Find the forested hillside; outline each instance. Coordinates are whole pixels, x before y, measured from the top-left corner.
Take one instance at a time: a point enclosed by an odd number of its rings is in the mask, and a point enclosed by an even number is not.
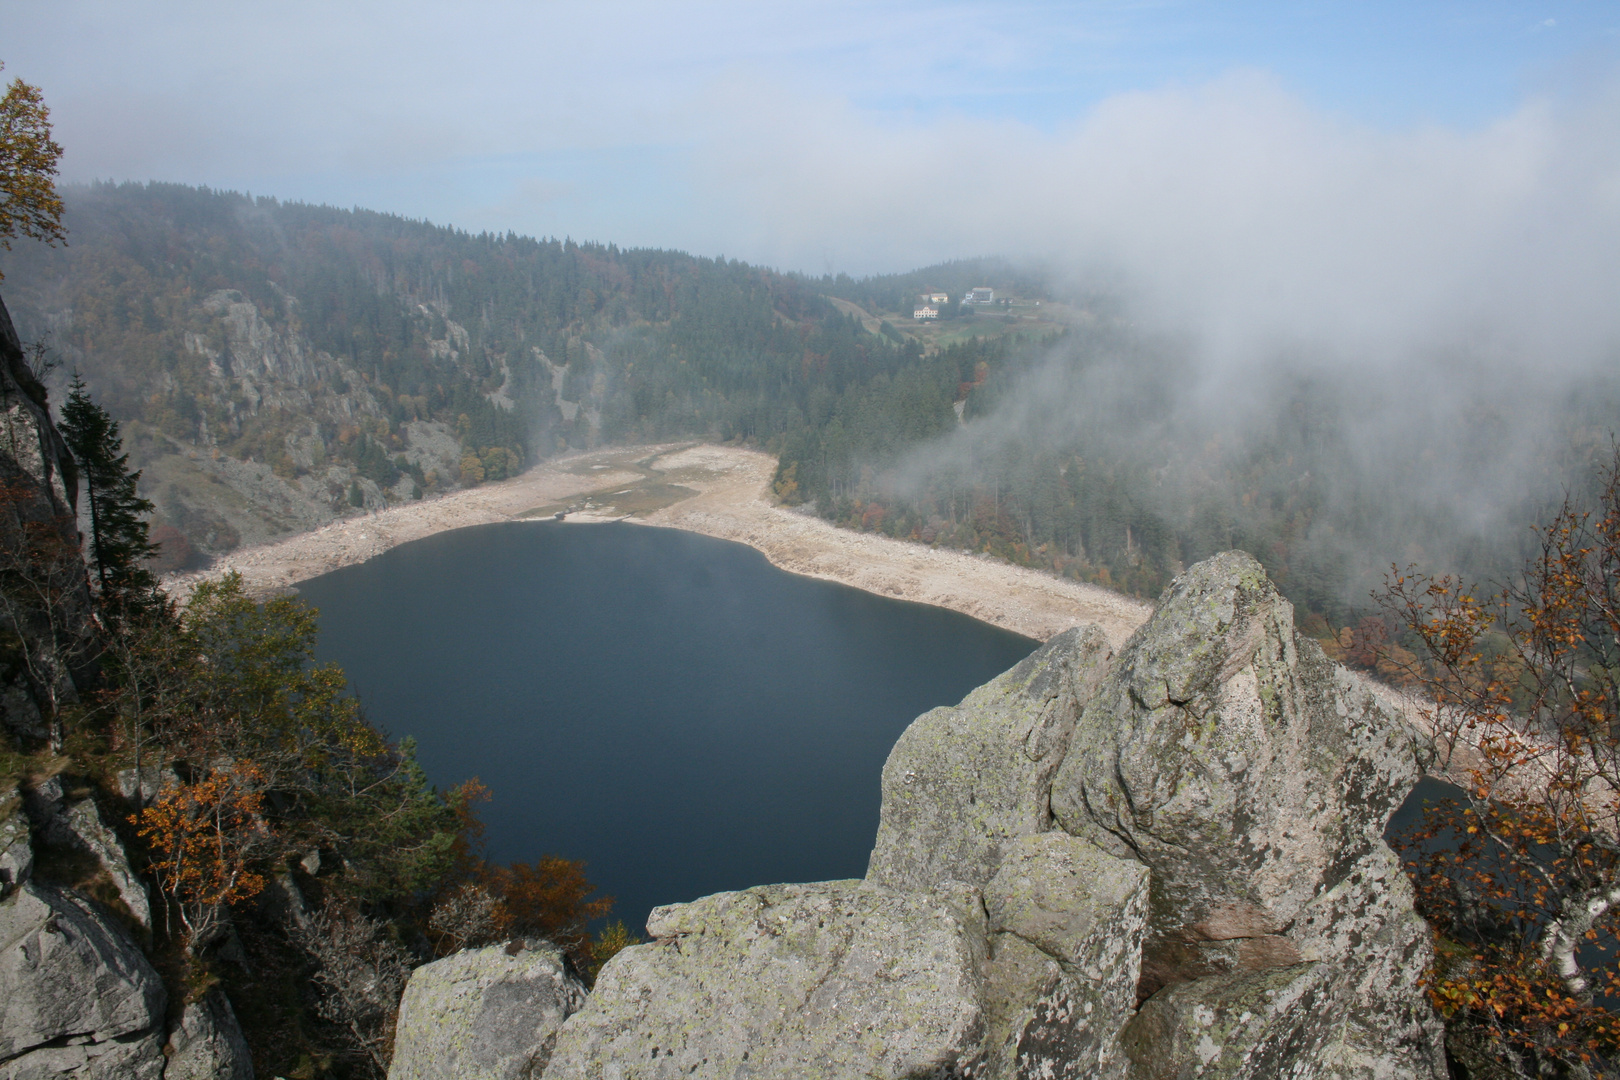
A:
[[[389,502],[503,478],[569,448],[690,438],[745,441],[780,454],[776,496],[846,526],[978,551],[1152,597],[1180,567],[1231,546],[1253,552],[1319,635],[1344,627],[1390,562],[1412,560],[1487,575],[1521,560],[1524,523],[1542,518],[1560,490],[1581,492],[1620,417],[1613,386],[1590,386],[1573,400],[1544,403],[1543,424],[1466,401],[1445,422],[1366,424],[1413,395],[1336,376],[1333,366],[1285,369],[1238,387],[1200,387],[1186,345],[1135,329],[1118,297],[1061,295],[1039,272],[988,259],[953,262],[896,276],[809,278],[672,252],[463,232],[367,211],[315,207],[179,186],[126,184],[66,189],[68,248],[30,247],[5,255],[7,293],[24,336],[83,380],[124,426],[170,567]],[[922,294],[946,292],[938,320],[912,320]],[[996,289],[993,305],[961,305],[962,294],[979,285]]]
[[[908,354],[892,342],[871,336],[801,281],[741,264],[661,252],[465,233],[364,211],[341,211],[171,185],[107,185],[66,190],[68,248],[19,250],[6,256],[7,288],[23,336],[84,377],[94,396],[125,424],[163,521],[206,552],[316,524],[348,509],[501,478],[569,447],[690,435],[768,439],[810,404],[812,385],[834,392],[905,365]]]

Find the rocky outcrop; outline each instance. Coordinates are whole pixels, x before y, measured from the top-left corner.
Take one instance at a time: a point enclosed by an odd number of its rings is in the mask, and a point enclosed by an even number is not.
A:
[[[950,879],[981,887],[996,873],[1009,844],[1053,828],[1048,793],[1082,706],[1093,694],[1112,656],[1105,636],[1094,625],[1064,631],[1008,672],[970,693],[959,706],[934,709],[914,721],[898,740],[883,769],[881,822],[866,878],[899,889],[925,889]]]
[[[932,1076],[1170,1080],[1186,1078],[1443,1078],[1442,1029],[1417,985],[1432,956],[1401,865],[1380,838],[1388,818],[1419,776],[1426,751],[1421,739],[1293,630],[1292,610],[1249,556],[1229,552],[1192,568],[1169,587],[1154,615],[1113,658],[1099,633],[1071,630],[955,707],[926,713],[901,738],[884,769],[882,820],[866,881],[756,888],[657,911],[647,927],[654,942],[624,950],[605,967],[590,1002],[562,1026],[546,1077]]]
[[[254,1080],[250,1052],[229,1002],[222,992],[214,987],[201,998],[186,1005],[179,1022],[171,1034],[166,1049],[167,1063],[162,1080]]]
[[[6,692],[3,702],[4,720],[14,735],[31,740],[49,732],[41,719],[41,704],[55,705],[77,700],[77,687],[94,659],[95,632],[88,584],[79,555],[79,535],[76,522],[77,468],[49,415],[46,390],[30,368],[7,309],[0,300],[0,564],[29,583],[29,589],[9,589],[0,600],[0,626],[11,632],[13,643],[0,650],[0,667],[8,684],[21,694]]]
[[[93,906],[75,896],[28,883],[0,905],[0,1039],[0,1078],[66,1075],[90,1077],[159,1077],[162,1071],[164,989],[156,973],[138,949]]]
[[[541,1074],[551,1058],[557,1032],[564,1021],[584,1004],[585,988],[565,967],[562,956],[548,945],[518,940],[507,945],[464,951],[414,970],[401,1003],[389,1080],[528,1080]]]
[[[1135,1002],[1148,908],[1148,872],[1138,863],[1113,857],[1082,840],[1055,831],[1022,838],[1011,849],[982,894],[991,933],[988,999],[1006,1022],[989,1025],[978,1075],[994,1076],[1110,1078],[1123,1075],[1124,1063],[1119,1046],[1120,1020]]]
[[[898,891],[856,880],[813,884],[767,886],[655,910],[647,926],[656,943],[625,950],[604,968],[589,1006],[563,1026],[547,1076],[615,1078],[690,1076],[899,1077],[944,1075],[966,1063],[982,1038],[982,914],[947,897]]]
[[[1126,1037],[1141,1076],[1271,1076],[1280,1060],[1299,1075],[1444,1075],[1438,1023],[1414,989],[1431,959],[1427,929],[1413,911],[1407,880],[1382,839],[1383,827],[1421,774],[1423,749],[1413,734],[1293,628],[1292,611],[1251,557],[1229,552],[1197,566],[1171,585],[1152,620],[1126,645],[1109,677],[1083,711],[1052,789],[1052,808],[1061,827],[1119,856],[1140,860],[1151,872],[1151,910],[1139,995],[1147,1001]],[[1208,1027],[1229,1014],[1243,1022],[1219,1038]],[[1279,1005],[1258,1009],[1256,994]],[[1206,1061],[1212,1040],[1222,1054]]]
[[[173,1031],[165,1032],[165,991],[154,969],[111,912],[73,891],[32,881],[35,844],[75,847],[92,855],[127,898],[144,906],[146,897],[122,847],[90,798],[68,804],[59,779],[54,777],[22,795],[13,790],[0,806],[0,1080],[72,1078],[79,1080],[253,1080],[250,1054],[229,1003],[217,988],[185,1006]],[[138,914],[126,901],[123,919]]]
[[[98,864],[117,895],[116,907],[120,903],[125,914],[141,927],[151,926],[151,905],[145,884],[133,870],[121,842],[102,814],[93,796],[70,799],[66,796],[60,777],[52,777],[29,792],[26,800],[37,838],[48,847],[72,849],[87,855]]]
[[[22,811],[22,798],[15,788],[5,792],[0,804],[0,899],[7,897],[31,876],[34,864],[31,822]]]

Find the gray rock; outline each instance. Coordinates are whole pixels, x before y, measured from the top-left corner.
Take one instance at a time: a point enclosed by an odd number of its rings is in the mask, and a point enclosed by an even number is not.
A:
[[[982,1039],[983,922],[965,922],[961,894],[945,899],[850,880],[809,885],[767,886],[655,910],[647,928],[656,941],[622,951],[604,967],[588,1005],[564,1024],[545,1078],[631,1079],[675,1077],[908,1077],[945,1075],[971,1064]]]
[[[69,807],[55,819],[55,835],[60,841],[76,846],[94,856],[108,875],[130,915],[143,927],[151,927],[150,899],[145,884],[132,869],[121,842],[104,820],[94,799],[86,798]]]
[[[129,914],[142,926],[150,927],[150,900],[145,885],[131,867],[121,842],[103,818],[93,798],[84,798],[72,803],[68,800],[60,776],[53,776],[25,795],[25,804],[39,838],[48,846],[73,848],[89,854],[99,863],[108,876]]]
[[[160,795],[171,788],[180,786],[180,779],[173,767],[147,763],[138,769],[131,767],[119,771],[116,776],[119,793],[124,799],[143,807],[149,805]]]
[[[1171,986],[1147,1001],[1128,1026],[1121,1041],[1131,1062],[1131,1080],[1161,1080],[1296,1077],[1323,1075],[1318,1068],[1299,1069],[1301,1057],[1311,1060],[1320,1056],[1328,1032],[1339,1020],[1328,1011],[1330,973],[1314,962],[1259,971],[1221,975]],[[1390,1077],[1413,1075],[1391,1072]]]
[[[0,821],[0,898],[7,896],[19,885],[30,879],[34,862],[31,822],[23,812],[20,796],[13,790],[4,800],[8,807]]]
[[[1275,934],[1292,923],[1307,903],[1345,878],[1356,861],[1381,844],[1382,827],[1419,777],[1420,746],[1414,733],[1293,632],[1292,608],[1273,588],[1258,563],[1243,553],[1227,553],[1197,565],[1171,584],[1151,620],[1125,645],[1114,672],[1087,705],[1053,785],[1052,807],[1063,828],[1121,856],[1141,858],[1153,870],[1153,933],[1159,937],[1211,942]]]
[[[1262,1076],[1284,1059],[1290,1075],[1444,1076],[1437,1023],[1416,985],[1430,959],[1429,940],[1397,863],[1380,837],[1389,815],[1415,784],[1427,747],[1293,629],[1292,610],[1247,555],[1229,552],[1197,565],[1171,584],[1154,615],[1123,648],[1116,666],[1084,709],[1052,787],[1052,809],[1064,829],[1120,856],[1138,857],[1152,872],[1150,912],[1139,995],[1149,1000],[1131,1025],[1133,1076]],[[1262,1003],[1294,1002],[1267,1012]]]
[[[0,1014],[0,1059],[61,1039],[83,1039],[87,1043],[105,1043],[152,1030],[161,1024],[165,997],[160,979],[138,949],[104,916],[85,901],[29,883],[0,904]]]
[[[981,887],[995,872],[1009,843],[1052,828],[1048,795],[1051,778],[1062,760],[1078,714],[1104,673],[1112,653],[1101,629],[1088,625],[1059,634],[1017,666],[969,694],[958,706],[933,710],[914,721],[897,742],[883,769],[881,821],[866,880],[900,889],[925,889],[952,878]]]
[[[1118,1036],[1135,1003],[1142,943],[1147,923],[1149,874],[1142,864],[1109,856],[1085,841],[1056,832],[1016,840],[983,895],[993,942],[987,972],[987,1010],[995,1014],[989,1022],[982,1076],[1051,1077],[1123,1077],[1124,1060],[1118,1049]]]
[[[64,806],[66,798],[61,778],[54,775],[23,792],[24,807],[35,828],[47,843],[52,842],[55,823]]]
[[[560,952],[542,943],[517,942],[513,945],[466,950],[414,970],[407,985],[401,1004],[389,1080],[524,1080],[539,1076],[549,1062],[560,1025],[585,1004],[586,988],[565,969]]]
[[[168,1060],[162,1080],[254,1080],[251,1054],[229,1001],[216,986],[199,999],[185,1006],[179,1023],[170,1034],[166,1050]]]
[[[82,1042],[33,1050],[0,1064],[0,1080],[164,1080],[165,1060],[161,1035],[154,1031],[101,1042]]]

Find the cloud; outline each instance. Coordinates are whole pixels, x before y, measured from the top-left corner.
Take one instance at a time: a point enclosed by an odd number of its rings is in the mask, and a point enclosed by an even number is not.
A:
[[[747,232],[737,245],[787,265],[879,268],[987,252],[1064,266],[1075,281],[1116,281],[1132,296],[1143,319],[1196,337],[1213,364],[1279,348],[1326,345],[1365,364],[1401,364],[1413,350],[1431,353],[1466,341],[1477,363],[1585,366],[1620,341],[1620,306],[1612,302],[1620,276],[1620,85],[1612,81],[1586,100],[1535,100],[1475,132],[1426,127],[1394,132],[1375,130],[1310,108],[1261,72],[1236,72],[1197,87],[1116,95],[1055,134],[1013,123],[962,118],[915,126],[877,122],[838,102],[794,102],[733,87],[716,88],[716,100],[769,102],[710,130],[698,159],[704,185],[728,191]]]
[[[1356,505],[1357,534],[1339,519],[1347,597],[1359,601],[1390,561],[1509,551],[1546,498],[1557,499],[1577,437],[1588,450],[1603,439],[1579,424],[1620,424],[1615,378],[1620,362],[1620,82],[1598,80],[1578,95],[1536,97],[1479,129],[1376,129],[1312,107],[1263,72],[1237,71],[1203,84],[1112,96],[1058,131],[960,116],[917,125],[871,118],[838,101],[773,101],[706,132],[699,185],[731,192],[738,246],[790,266],[886,268],[984,252],[1053,266],[1075,294],[1099,287],[1124,299],[1128,333],[1087,337],[1033,365],[993,412],[899,463],[898,488],[917,492],[942,469],[980,470],[1012,446],[1088,446],[1159,475],[1165,508],[1189,506],[1282,437],[1292,408],[1318,408],[1308,467],[1329,511]],[[724,86],[716,99],[762,101],[765,95]],[[1415,554],[1405,546],[1418,534],[1446,547]]]

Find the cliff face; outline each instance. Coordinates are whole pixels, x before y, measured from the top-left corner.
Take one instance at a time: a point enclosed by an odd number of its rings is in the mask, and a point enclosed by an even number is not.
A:
[[[76,694],[75,680],[93,657],[94,626],[76,519],[77,469],[66,446],[49,417],[46,391],[32,371],[4,303],[0,300],[0,572],[9,583],[0,600],[0,625],[7,639],[0,647],[0,707],[13,730],[26,738],[41,739],[48,734],[40,718],[40,703],[72,701]]]
[[[1431,947],[1400,866],[1380,837],[1387,819],[1419,776],[1424,744],[1294,630],[1292,611],[1249,556],[1230,552],[1193,567],[1167,590],[1154,617],[1114,656],[1096,630],[1070,630],[955,707],[925,713],[898,742],[884,770],[882,823],[865,880],[750,889],[656,910],[648,925],[653,942],[623,951],[604,968],[593,994],[527,1065],[547,1077],[924,1077],[1434,1077],[1445,1077],[1441,1027],[1418,987]]]
[[[186,1005],[171,1026],[166,1021],[167,996],[161,980],[130,932],[150,930],[150,900],[98,802],[85,792],[66,793],[57,776],[24,790],[0,789],[0,1080],[58,1077],[108,1080],[251,1080],[251,1065],[228,1002],[216,991]],[[96,630],[75,517],[76,469],[47,409],[45,390],[31,371],[4,304],[0,301],[0,574],[6,586],[0,593],[0,718],[24,742],[61,738],[42,720],[75,697],[95,656]],[[79,893],[35,878],[36,855],[94,863],[116,896],[118,912]]]

